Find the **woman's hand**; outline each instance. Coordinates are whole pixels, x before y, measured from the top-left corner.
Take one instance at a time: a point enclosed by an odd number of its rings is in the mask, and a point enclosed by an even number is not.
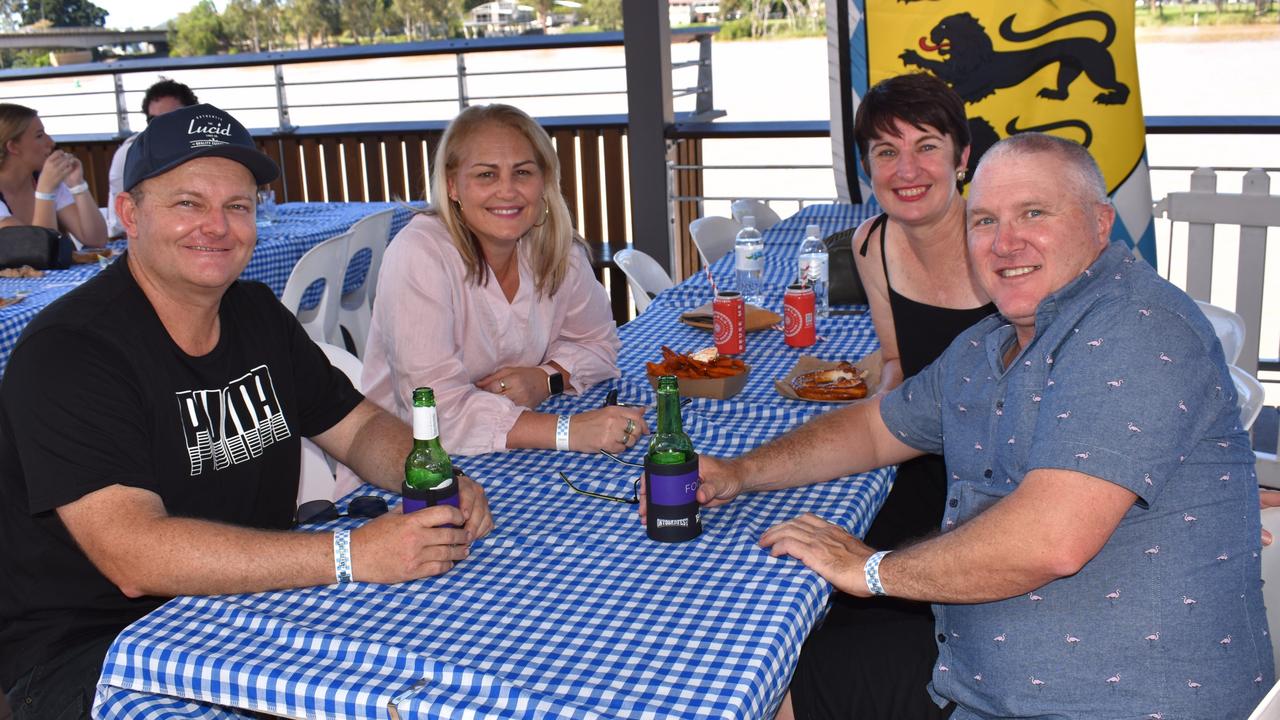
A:
[[[72,164],[72,168],[67,174],[64,181],[69,187],[74,187],[85,182],[83,166],[78,157],[69,153],[63,153],[69,159]]]
[[[79,161],[72,155],[63,151],[55,149],[46,159],[38,178],[37,185],[37,191],[45,193],[55,193],[59,184],[66,183],[73,185],[83,181],[83,172]],[[80,179],[72,182],[72,176],[73,170]]]
[[[570,450],[592,453],[603,450],[613,453],[621,453],[634,446],[641,435],[648,434],[649,429],[643,418],[643,408],[610,406],[573,415],[570,424]]]
[[[547,372],[540,367],[506,367],[498,370],[474,383],[479,389],[496,394],[504,395],[517,405],[533,409],[549,397]]]

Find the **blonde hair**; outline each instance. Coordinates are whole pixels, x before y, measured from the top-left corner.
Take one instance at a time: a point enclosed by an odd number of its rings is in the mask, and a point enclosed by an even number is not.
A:
[[[437,215],[445,225],[467,269],[466,279],[479,285],[487,282],[487,265],[478,240],[466,224],[456,203],[449,201],[448,180],[457,170],[462,149],[474,134],[485,127],[495,125],[513,129],[521,133],[530,143],[544,180],[543,200],[546,210],[545,220],[531,228],[523,240],[535,277],[536,291],[543,296],[555,295],[564,280],[576,238],[568,207],[560,191],[560,171],[557,156],[549,136],[530,116],[515,107],[502,104],[470,106],[457,116],[447,128],[436,151],[432,170],[431,189],[435,203],[426,212]]]
[[[28,128],[32,120],[37,117],[37,111],[22,105],[7,103],[0,103],[0,167],[8,157],[7,143],[20,137]]]

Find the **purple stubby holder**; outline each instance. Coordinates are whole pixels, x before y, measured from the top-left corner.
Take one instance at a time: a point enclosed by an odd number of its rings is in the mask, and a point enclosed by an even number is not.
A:
[[[401,494],[403,499],[402,506],[402,512],[406,514],[437,505],[451,505],[455,507],[460,507],[458,488],[458,483],[455,481],[442,488],[428,489],[415,489],[402,482]],[[448,527],[457,527],[452,524]]]
[[[682,542],[694,539],[701,534],[700,507],[695,494],[699,483],[697,455],[692,460],[678,465],[659,464],[647,459],[645,463],[646,483],[646,529],[649,538],[661,542]]]

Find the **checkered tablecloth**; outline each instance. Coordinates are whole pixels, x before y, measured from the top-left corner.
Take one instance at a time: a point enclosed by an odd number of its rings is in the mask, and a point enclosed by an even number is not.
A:
[[[258,242],[241,278],[266,282],[278,296],[282,294],[290,272],[305,252],[326,239],[343,233],[362,217],[387,208],[395,209],[389,239],[407,223],[411,216],[410,208],[398,203],[287,203],[279,206],[279,217],[274,223],[258,225]],[[98,264],[76,265],[68,269],[47,271],[44,277],[36,279],[16,279],[0,278],[0,297],[12,297],[25,293],[24,300],[0,309],[0,375],[7,365],[9,355],[26,325],[48,304],[98,273],[101,268]],[[344,292],[358,288],[367,275],[370,254],[362,251],[353,261],[345,279]],[[319,299],[321,286],[318,282],[303,298],[302,307],[312,307]],[[118,254],[128,247],[124,240],[109,244]]]
[[[474,544],[470,557],[444,576],[390,586],[358,583],[261,594],[178,598],[128,628],[113,644],[102,674],[96,718],[247,718],[244,709],[297,718],[386,718],[391,698],[404,718],[769,718],[777,708],[808,631],[823,611],[830,586],[795,560],[772,558],[756,544],[765,528],[809,510],[861,535],[888,489],[891,469],[782,492],[751,495],[703,513],[704,533],[695,541],[670,545],[648,541],[634,507],[573,493],[557,476],[560,470],[587,490],[629,496],[636,471],[600,455],[521,450],[456,460],[486,488],[497,526],[490,536]],[[877,347],[868,315],[831,317],[819,325],[825,340],[802,351],[787,347],[780,332],[766,330],[749,335],[745,359],[753,368],[747,388],[730,400],[695,399],[683,412],[684,425],[702,454],[736,456],[832,405],[785,400],[771,387],[804,353],[856,360]],[[685,351],[711,345],[710,333],[677,323],[678,313],[707,301],[709,289],[703,275],[659,296],[639,319],[621,328],[623,378],[596,386],[580,397],[554,397],[541,409],[555,413],[599,407],[608,389],[617,388],[623,401],[652,403],[655,397],[642,371],[662,343]],[[780,286],[792,254],[786,229],[765,234],[770,287]],[[640,462],[646,441],[625,456]],[[716,276],[731,271],[728,258],[716,266]],[[343,518],[317,530],[357,523]],[[765,302],[779,309],[780,289]]]

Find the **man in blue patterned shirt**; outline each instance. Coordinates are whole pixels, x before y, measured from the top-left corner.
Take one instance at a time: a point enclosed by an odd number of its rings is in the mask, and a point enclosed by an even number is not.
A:
[[[1026,134],[1008,138],[987,151],[973,183],[967,216],[971,268],[1000,311],[959,336],[939,360],[886,396],[828,414],[734,461],[703,458],[701,501],[716,506],[743,492],[796,486],[898,462],[925,452],[944,453],[951,480],[941,534],[890,554],[878,552],[818,517],[806,515],[771,528],[760,539],[774,554],[795,556],[843,591],[860,596],[881,594],[934,602],[939,654],[930,689],[938,703],[956,701],[955,717],[1124,718],[1246,717],[1275,679],[1260,582],[1260,525],[1254,456],[1239,420],[1234,388],[1213,329],[1190,299],[1109,237],[1115,215],[1096,164],[1081,146],[1049,136]]]

